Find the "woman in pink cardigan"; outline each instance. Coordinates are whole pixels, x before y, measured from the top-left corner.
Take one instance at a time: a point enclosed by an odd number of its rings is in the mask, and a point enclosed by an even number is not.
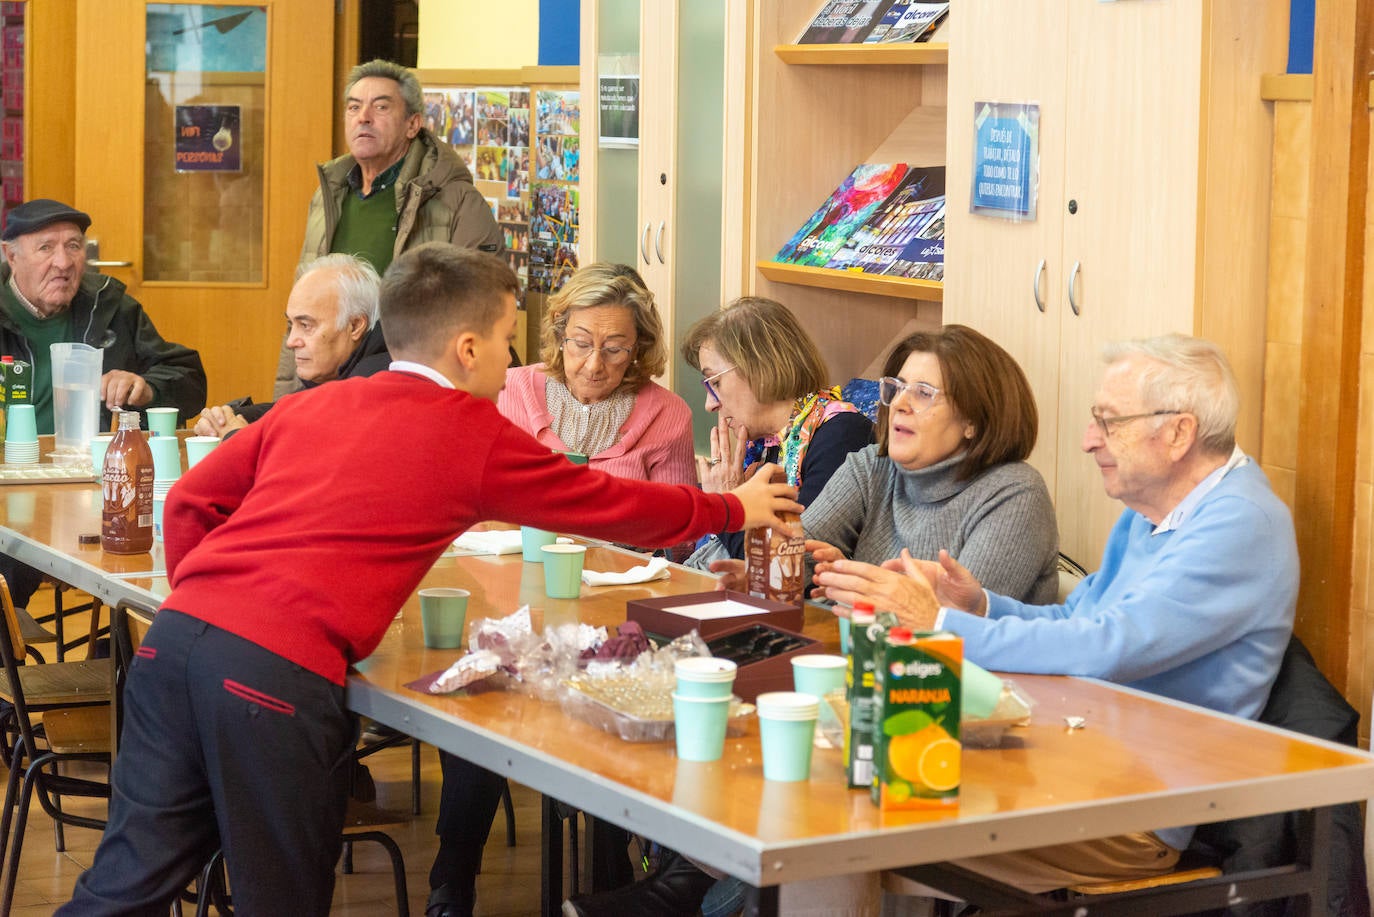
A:
[[[598,262],[578,270],[550,300],[541,331],[541,364],[508,369],[505,388],[497,401],[501,413],[553,450],[587,455],[592,466],[621,477],[670,483],[697,483],[690,411],[686,401],[651,380],[666,368],[667,348],[653,297],[633,267]]]

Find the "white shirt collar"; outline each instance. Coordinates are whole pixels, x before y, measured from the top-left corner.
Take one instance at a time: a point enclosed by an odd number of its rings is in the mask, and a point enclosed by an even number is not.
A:
[[[1178,529],[1207,494],[1218,485],[1227,473],[1250,462],[1249,458],[1237,445],[1226,463],[1216,469],[1201,481],[1171,512],[1166,515],[1154,529],[1152,534],[1161,534]]]
[[[393,360],[388,367],[390,371],[404,372],[422,376],[446,388],[455,389],[456,387],[448,378],[430,366],[406,360]]]

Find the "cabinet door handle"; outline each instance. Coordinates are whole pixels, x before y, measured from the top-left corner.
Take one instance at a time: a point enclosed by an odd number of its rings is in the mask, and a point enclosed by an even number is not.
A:
[[[655,236],[654,248],[661,265],[666,263],[663,255],[662,244],[663,235],[665,230],[665,221],[661,221]]]
[[[1069,303],[1072,311],[1075,316],[1079,316],[1081,312],[1077,296],[1077,283],[1080,272],[1081,265],[1081,261],[1075,261],[1072,269],[1068,286],[1068,293]]]
[[[1046,306],[1040,291],[1041,280],[1047,265],[1046,259],[1041,259],[1038,265],[1033,278],[1033,297],[1039,311],[1043,314],[1046,310]]]
[[[647,248],[648,238],[651,226],[651,222],[646,222],[641,233],[640,245],[641,253],[643,260],[646,265],[650,263],[650,259]]]

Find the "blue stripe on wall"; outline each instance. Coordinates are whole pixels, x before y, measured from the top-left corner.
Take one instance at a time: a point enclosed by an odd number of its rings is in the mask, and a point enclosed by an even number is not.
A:
[[[1287,73],[1313,73],[1315,0],[1291,0],[1288,66]]]
[[[542,66],[579,65],[580,20],[580,5],[578,0],[539,0],[539,13],[538,64]]]

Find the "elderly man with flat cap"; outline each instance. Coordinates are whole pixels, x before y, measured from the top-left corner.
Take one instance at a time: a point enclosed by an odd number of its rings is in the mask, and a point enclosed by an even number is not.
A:
[[[116,278],[85,272],[85,232],[92,221],[87,214],[54,200],[36,199],[9,211],[1,237],[5,263],[0,269],[0,352],[29,362],[33,367],[32,392],[40,435],[53,433],[50,344],[79,342],[104,349],[101,387],[102,427],[109,426],[111,408],[177,407],[182,417],[194,416],[204,408],[208,383],[197,351],[163,340],[142,307]]]
[[[0,352],[32,364],[31,394],[40,435],[54,433],[51,343],[83,343],[104,349],[101,383],[102,427],[110,426],[110,408],[178,407],[182,417],[194,416],[205,406],[208,383],[197,351],[163,340],[142,307],[118,280],[85,270],[85,233],[92,220],[87,214],[53,199],[33,199],[9,211],[0,238],[5,263],[0,267]],[[38,574],[28,568],[10,569],[10,558],[0,558],[0,573],[7,576],[16,604],[23,606],[38,584]]]

